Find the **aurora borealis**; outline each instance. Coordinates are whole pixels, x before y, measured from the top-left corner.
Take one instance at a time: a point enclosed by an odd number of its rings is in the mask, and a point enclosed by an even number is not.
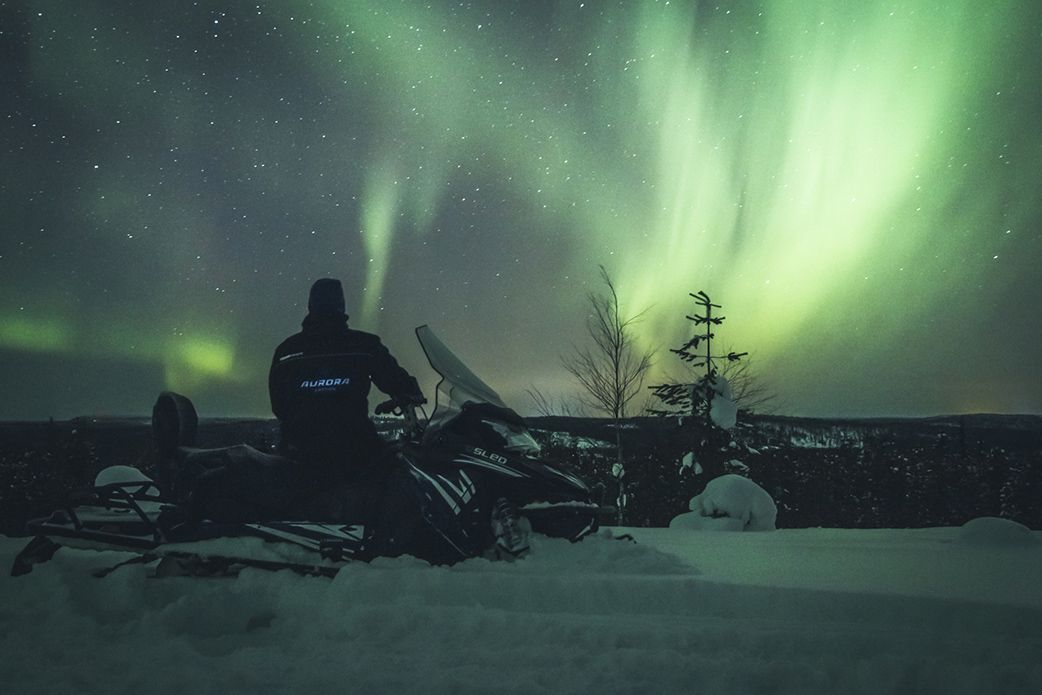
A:
[[[274,345],[298,328],[312,279],[329,275],[343,279],[352,326],[378,333],[429,391],[433,383],[411,329],[425,322],[523,413],[527,386],[561,397],[575,391],[558,359],[584,338],[585,292],[598,288],[598,263],[609,269],[629,314],[648,308],[639,333],[667,372],[678,371],[667,349],[686,339],[689,292],[704,290],[726,309],[719,341],[752,354],[755,371],[778,394],[780,413],[815,415],[918,415],[965,412],[1042,412],[1042,277],[1042,4],[1036,2],[763,0],[759,2],[371,2],[332,0],[250,2],[0,1],[3,59],[0,254],[0,418],[146,413],[158,389],[173,388],[191,396],[204,414],[267,415],[266,372]]]

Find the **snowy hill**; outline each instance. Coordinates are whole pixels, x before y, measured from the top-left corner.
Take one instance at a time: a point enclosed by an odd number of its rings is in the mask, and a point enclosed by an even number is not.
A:
[[[787,530],[763,533],[719,533],[658,529],[614,529],[635,535],[637,543],[611,539],[606,531],[577,545],[538,538],[532,555],[513,564],[475,559],[446,569],[406,558],[348,566],[333,580],[250,570],[233,579],[147,579],[143,567],[126,567],[101,580],[88,577],[90,569],[112,564],[121,554],[62,549],[53,561],[20,578],[0,577],[3,635],[0,681],[10,693],[246,693],[269,692],[448,693],[929,693],[1042,693],[1042,543],[1038,531],[1011,543],[987,526],[973,536],[952,528],[909,530]],[[7,566],[25,539],[0,539],[0,555]]]

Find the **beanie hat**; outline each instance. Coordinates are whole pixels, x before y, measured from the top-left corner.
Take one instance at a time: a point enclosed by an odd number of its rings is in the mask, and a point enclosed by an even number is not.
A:
[[[310,290],[308,308],[309,314],[341,316],[345,314],[345,300],[341,282],[337,279],[323,278],[314,282]]]

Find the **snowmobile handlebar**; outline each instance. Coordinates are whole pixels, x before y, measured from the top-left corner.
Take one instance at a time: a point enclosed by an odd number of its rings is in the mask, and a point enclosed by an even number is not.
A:
[[[406,428],[407,432],[415,434],[420,432],[420,421],[417,415],[416,410],[422,403],[412,400],[404,401],[392,398],[377,405],[374,410],[375,414],[380,415],[390,415],[402,417],[406,420]],[[427,402],[425,398],[423,402]]]
[[[375,414],[382,415],[388,415],[404,416],[408,410],[413,410],[417,407],[427,402],[424,397],[414,398],[410,397],[405,399],[391,398],[379,404],[375,408]]]

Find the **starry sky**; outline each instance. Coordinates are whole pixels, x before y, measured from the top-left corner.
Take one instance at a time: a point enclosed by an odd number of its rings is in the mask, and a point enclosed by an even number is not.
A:
[[[343,279],[352,326],[377,333],[431,395],[434,382],[411,330],[424,322],[523,414],[533,410],[526,388],[564,399],[578,392],[559,359],[585,340],[586,292],[599,289],[598,265],[607,267],[628,315],[646,310],[634,337],[658,355],[658,379],[684,373],[668,350],[689,337],[690,292],[706,291],[725,308],[718,344],[751,353],[750,369],[777,397],[778,413],[825,416],[921,415],[967,412],[1042,412],[1042,276],[1042,4],[1031,0],[781,0],[697,2],[493,1],[484,2],[0,0],[0,386],[0,419],[148,413],[157,391],[168,387],[190,395],[204,415],[269,415],[265,378],[275,344],[300,328],[311,281],[325,275]]]

